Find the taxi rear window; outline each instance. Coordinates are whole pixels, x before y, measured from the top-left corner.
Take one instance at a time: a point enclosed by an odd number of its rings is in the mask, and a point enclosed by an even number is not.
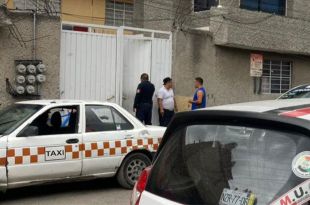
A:
[[[305,204],[310,198],[310,174],[310,138],[304,135],[273,130],[237,126],[217,125],[202,125],[190,125],[174,133],[169,139],[161,151],[152,169],[146,190],[162,197],[184,204],[231,205],[264,205],[268,204],[277,205]]]

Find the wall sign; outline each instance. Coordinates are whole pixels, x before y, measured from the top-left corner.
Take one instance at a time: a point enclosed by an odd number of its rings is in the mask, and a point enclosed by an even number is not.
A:
[[[263,55],[261,54],[251,54],[250,59],[250,76],[253,77],[260,77],[262,76],[263,66]]]

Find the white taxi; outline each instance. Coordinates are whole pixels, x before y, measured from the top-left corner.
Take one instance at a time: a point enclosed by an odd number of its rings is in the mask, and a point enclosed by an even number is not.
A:
[[[165,131],[165,127],[145,126],[128,112],[116,104],[98,102],[54,100],[22,101],[0,111],[0,190],[4,191],[7,189],[62,180],[74,180],[98,177],[109,177],[116,176],[120,184],[125,188],[131,188],[144,168],[151,164],[152,157],[159,145],[161,138]]]

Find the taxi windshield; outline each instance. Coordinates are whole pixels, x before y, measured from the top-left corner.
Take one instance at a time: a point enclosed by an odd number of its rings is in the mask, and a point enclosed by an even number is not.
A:
[[[19,126],[35,113],[42,108],[42,105],[21,104],[14,104],[14,105],[6,107],[0,111],[0,135],[10,134],[12,132]]]
[[[303,204],[310,199],[310,177],[310,138],[304,135],[279,131],[237,126],[219,125],[191,125],[176,132],[167,142],[161,151],[153,167],[148,183],[147,191],[182,204],[227,205],[265,205],[269,204],[276,205],[291,204],[288,202],[301,202],[295,204]]]
[[[286,99],[303,98],[310,98],[310,85],[304,85],[306,86],[301,86],[293,89],[284,94],[279,98],[281,99]]]

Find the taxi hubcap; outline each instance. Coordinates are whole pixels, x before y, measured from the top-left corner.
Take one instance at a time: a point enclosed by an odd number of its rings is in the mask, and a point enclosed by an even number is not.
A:
[[[147,167],[146,166],[145,162],[141,161],[143,160],[137,159],[133,159],[135,160],[132,160],[129,164],[127,168],[127,176],[131,183],[134,184],[138,179],[138,178],[143,170],[143,169]]]

